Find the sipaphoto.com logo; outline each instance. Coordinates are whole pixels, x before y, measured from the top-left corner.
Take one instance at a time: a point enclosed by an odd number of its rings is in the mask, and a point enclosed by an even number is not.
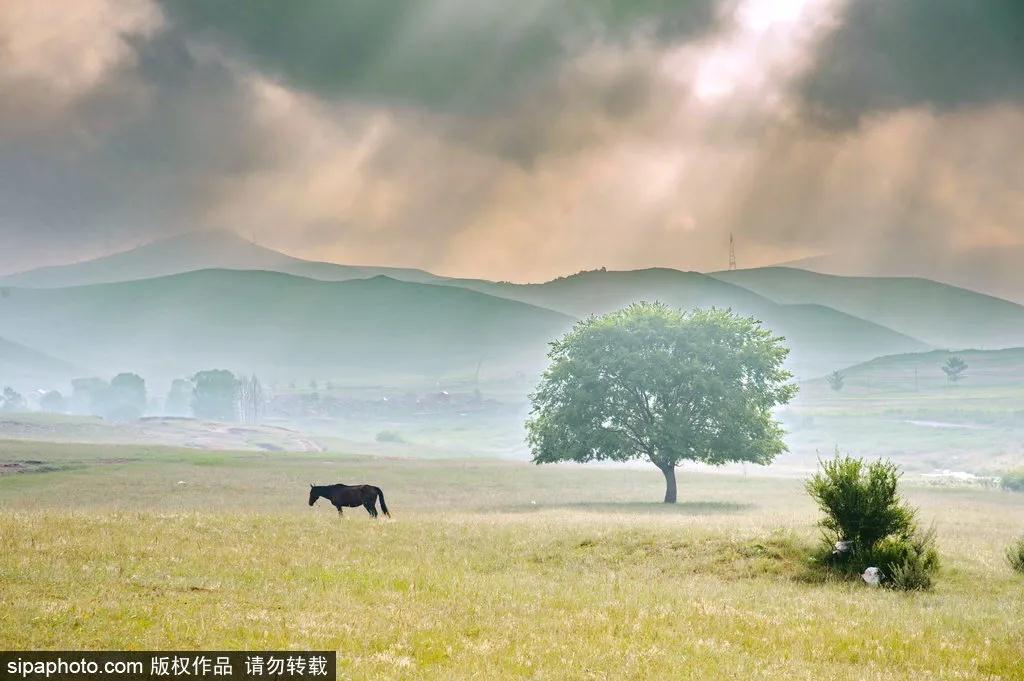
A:
[[[145,674],[145,666],[142,661],[116,659],[100,661],[83,657],[67,659],[59,656],[55,659],[49,660],[27,659],[20,657],[6,662],[6,674],[24,679],[35,678],[51,678],[59,676],[87,677],[107,675],[123,675],[140,676]]]
[[[160,681],[214,679],[218,681],[254,681],[258,679],[326,681],[335,678],[336,655],[333,651],[46,651],[0,652],[0,681],[86,681],[92,679],[107,681]]]

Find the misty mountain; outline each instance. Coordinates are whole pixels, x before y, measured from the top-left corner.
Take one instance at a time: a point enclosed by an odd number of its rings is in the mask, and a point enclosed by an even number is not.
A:
[[[332,283],[266,271],[206,270],[146,280],[57,289],[10,289],[0,300],[0,334],[56,355],[68,357],[104,372],[128,370],[167,378],[216,367],[281,376],[331,379],[357,375],[384,378],[409,375],[438,375],[449,370],[472,369],[481,361],[487,367],[538,367],[548,342],[571,325],[573,319],[557,312],[456,287],[409,283],[383,277]]]
[[[811,375],[881,355],[925,350],[929,347],[926,343],[878,324],[817,304],[780,304],[747,289],[703,274],[658,268],[632,271],[589,271],[541,284],[496,283],[477,280],[447,280],[444,284],[455,285],[544,307],[578,317],[612,311],[637,300],[659,301],[682,309],[716,306],[756,317],[776,333],[785,337],[792,350],[790,365],[800,375]]]
[[[843,253],[821,255],[784,263],[779,266],[803,269],[819,273],[845,276],[908,277],[926,278],[1024,304],[1024,276],[1021,265],[1024,261],[1024,245],[1005,246],[968,249],[957,253],[947,253],[923,256],[903,251],[888,253]]]
[[[1024,345],[1024,307],[1005,300],[925,279],[848,277],[821,274],[793,268],[774,267],[712,273],[716,279],[738,285],[783,304],[812,304],[823,305],[876,323],[942,348],[988,348]]]
[[[401,268],[353,266],[303,260],[260,246],[226,230],[192,232],[149,243],[128,251],[78,263],[40,268],[20,273],[0,277],[0,286],[39,288],[55,288],[146,279],[206,269],[264,270],[329,281],[342,281],[383,275],[400,280],[418,282],[431,282],[442,278],[421,270]]]
[[[46,386],[56,383],[63,383],[83,370],[70,363],[4,338],[0,338],[0,390],[3,386],[10,385],[23,390]]]

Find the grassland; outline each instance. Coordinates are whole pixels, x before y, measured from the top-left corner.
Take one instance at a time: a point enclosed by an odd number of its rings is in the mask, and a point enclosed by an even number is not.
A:
[[[826,580],[804,556],[816,538],[815,512],[796,479],[682,473],[680,505],[651,503],[661,495],[660,473],[645,470],[535,466],[489,461],[421,461],[328,454],[214,453],[172,448],[0,442],[0,463],[35,461],[42,472],[0,476],[0,646],[7,648],[332,648],[339,651],[339,676],[354,679],[639,679],[643,678],[1024,679],[1024,582],[1003,563],[1003,548],[1024,530],[1024,496],[991,490],[906,487],[925,521],[936,521],[945,566],[932,593],[908,595]],[[394,519],[375,523],[359,508],[339,518],[330,507],[305,505],[308,483],[371,481],[384,488]]]

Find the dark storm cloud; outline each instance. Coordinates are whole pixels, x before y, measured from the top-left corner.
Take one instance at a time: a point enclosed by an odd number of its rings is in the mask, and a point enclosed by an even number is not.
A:
[[[180,35],[170,30],[151,39],[131,41],[136,63],[131,77],[145,85],[127,103],[114,84],[93,92],[66,114],[62,127],[22,136],[0,138],[0,209],[3,215],[0,232],[10,232],[9,243],[24,243],[26,251],[41,254],[77,251],[85,257],[131,245],[170,233],[199,226],[197,209],[208,179],[230,174],[259,163],[266,147],[251,125],[248,92],[225,66],[214,60],[197,61],[185,47]],[[0,263],[5,269],[22,269],[22,264],[14,259]]]
[[[817,66],[802,85],[809,110],[819,120],[839,126],[853,125],[865,114],[925,105],[944,110],[1024,100],[1024,0],[851,0],[837,32],[820,49]]]
[[[207,0],[160,0],[169,18],[198,37],[205,37],[240,52],[260,68],[312,93],[333,97],[362,97],[370,100],[474,111],[485,110],[509,101],[525,89],[548,78],[561,59],[597,41],[627,40],[641,32],[655,40],[676,40],[710,30],[716,19],[716,0],[521,0],[515,3],[498,0],[309,0],[305,2],[211,2]]]
[[[64,13],[32,0],[5,0],[0,18],[0,233],[0,271],[88,257],[193,228],[229,228],[296,255],[345,262],[419,266],[446,274],[536,280],[601,265],[620,268],[656,265],[708,269],[721,266],[731,232],[736,234],[743,265],[766,264],[848,247],[858,239],[874,252],[891,251],[910,240],[943,252],[1021,240],[1021,186],[1013,171],[1024,139],[1024,108],[1020,107],[1019,5],[999,0],[979,3],[907,0],[644,0],[302,0],[78,0]]]

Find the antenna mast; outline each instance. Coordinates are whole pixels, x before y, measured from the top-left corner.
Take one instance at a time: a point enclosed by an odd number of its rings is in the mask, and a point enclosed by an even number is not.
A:
[[[734,234],[730,233],[729,242],[729,270],[737,270],[735,251],[734,240],[733,235]]]

